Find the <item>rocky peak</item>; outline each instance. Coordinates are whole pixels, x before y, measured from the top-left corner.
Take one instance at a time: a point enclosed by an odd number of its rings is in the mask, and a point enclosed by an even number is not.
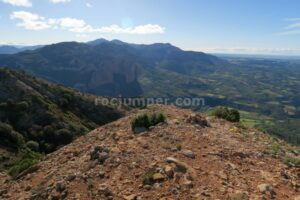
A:
[[[300,171],[296,166],[284,161],[283,157],[270,152],[270,148],[274,142],[270,137],[254,129],[243,128],[228,122],[197,114],[187,110],[183,110],[170,106],[155,106],[145,109],[132,111],[124,118],[96,129],[85,136],[80,137],[72,143],[45,157],[34,169],[13,181],[6,180],[6,184],[0,184],[0,199],[122,199],[126,200],[151,199],[167,200],[176,199],[227,199],[236,200],[259,199],[299,199]],[[159,124],[140,134],[133,134],[131,127],[131,121],[138,115],[151,112],[163,112],[167,118],[167,122]],[[282,151],[287,155],[291,156],[294,148],[278,140]],[[5,177],[0,176],[1,182]]]

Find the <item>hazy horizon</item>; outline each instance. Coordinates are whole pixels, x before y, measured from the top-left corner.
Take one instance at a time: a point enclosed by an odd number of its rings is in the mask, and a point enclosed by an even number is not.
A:
[[[91,0],[45,0],[41,1],[27,0],[0,0],[0,22],[2,29],[0,35],[0,44],[21,44],[26,45],[47,44],[68,41],[86,42],[99,38],[105,38],[109,40],[116,39],[131,43],[147,44],[154,43],[170,43],[183,49],[213,53],[250,54],[279,55],[300,56],[300,17],[299,13],[300,1],[292,0],[288,2],[281,0],[263,2],[258,0],[249,1],[229,0],[225,2],[216,0],[192,0],[187,3],[179,0],[154,1],[136,0],[115,0],[107,1],[101,0],[97,1]]]

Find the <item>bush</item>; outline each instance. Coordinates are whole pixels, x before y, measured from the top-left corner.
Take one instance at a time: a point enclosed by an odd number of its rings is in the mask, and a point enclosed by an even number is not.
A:
[[[153,185],[154,183],[154,174],[155,174],[154,170],[151,169],[144,175],[143,180],[143,184],[146,185]]]
[[[15,131],[12,131],[10,135],[10,140],[19,146],[22,146],[20,145],[24,144],[24,137],[19,133]]]
[[[180,151],[182,150],[182,145],[181,144],[177,144],[176,147],[177,150]]]
[[[39,150],[39,143],[38,143],[34,141],[28,141],[26,144],[27,147],[31,150],[35,152],[38,152]]]
[[[300,159],[296,157],[293,157],[287,156],[284,158],[284,162],[288,165],[295,166],[296,167],[300,167]]]
[[[16,104],[16,108],[19,112],[20,111],[28,109],[29,105],[28,102],[24,101],[20,102]]]
[[[213,114],[215,117],[224,119],[231,122],[239,122],[240,120],[240,115],[239,111],[234,109],[230,109],[226,107],[217,107],[213,112]]]
[[[4,139],[8,140],[12,143],[17,145],[18,146],[22,145],[24,143],[24,139],[22,135],[19,133],[13,130],[13,129],[10,125],[6,123],[0,122],[0,137],[4,138]]]
[[[155,125],[161,122],[164,122],[165,121],[165,117],[162,113],[156,114],[155,113],[153,114],[149,117],[149,121],[151,125]]]
[[[15,177],[22,172],[27,169],[34,165],[38,162],[41,157],[41,155],[30,150],[25,148],[26,149],[21,149],[19,153],[20,155],[17,157],[21,158],[11,163],[8,171],[11,176]]]
[[[141,115],[137,117],[132,121],[131,125],[133,130],[138,127],[143,127],[148,129],[150,126],[154,126],[158,124],[158,123],[165,122],[166,118],[162,113],[154,113],[150,115],[146,114]]]
[[[61,129],[55,132],[55,137],[57,141],[57,145],[63,144],[67,144],[71,142],[73,139],[73,135],[68,129],[62,128],[64,129]]]
[[[10,125],[2,122],[0,122],[0,136],[6,137],[9,136],[13,129]]]

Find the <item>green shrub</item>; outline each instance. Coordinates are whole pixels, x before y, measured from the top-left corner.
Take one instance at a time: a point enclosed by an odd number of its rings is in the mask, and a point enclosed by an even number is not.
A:
[[[158,113],[158,114],[155,113],[149,116],[149,122],[151,125],[155,125],[161,122],[164,122],[165,121],[165,117],[162,113]]]
[[[239,122],[240,120],[240,115],[239,111],[234,109],[230,109],[226,107],[218,107],[214,109],[213,114],[215,117],[224,119],[231,122]]]
[[[10,125],[6,123],[0,122],[0,138],[7,140],[14,144],[18,146],[22,145],[24,143],[24,139],[22,135],[19,133],[13,130],[13,129]]]
[[[150,127],[150,123],[149,116],[146,114],[142,114],[144,115],[141,115],[135,118],[132,122],[132,130],[133,130],[137,127],[143,127],[148,128]]]
[[[153,185],[154,183],[154,175],[155,173],[153,169],[151,169],[144,175],[143,180],[143,184],[146,185]]]
[[[30,150],[25,148],[26,149],[21,149],[18,156],[19,158],[19,159],[9,164],[10,166],[8,171],[11,176],[15,177],[22,172],[27,169],[34,165],[38,162],[41,157],[41,155]]]
[[[27,147],[31,150],[35,152],[38,152],[39,150],[39,143],[38,143],[34,141],[28,141],[26,144]]]
[[[63,144],[67,144],[71,142],[73,139],[73,135],[68,129],[62,128],[64,129],[61,129],[57,131],[55,131],[55,138],[57,141],[57,145]]]
[[[10,135],[10,137],[11,141],[18,145],[18,146],[22,146],[20,145],[24,144],[24,139],[23,135],[22,135],[19,133],[15,131],[12,131]]]
[[[9,136],[13,129],[10,125],[6,123],[0,122],[0,136],[6,137]]]
[[[177,144],[176,147],[177,150],[180,151],[182,150],[182,145],[181,144]]]
[[[230,109],[229,112],[227,120],[231,122],[239,122],[240,120],[240,115],[239,111],[234,109]]]
[[[131,123],[132,130],[133,130],[137,127],[141,127],[148,128],[151,126],[154,126],[158,124],[158,123],[165,122],[166,118],[162,113],[154,113],[150,115],[146,114],[141,115],[135,118]]]
[[[300,159],[295,157],[286,156],[284,159],[284,161],[287,165],[291,165],[296,167],[300,167]]]
[[[21,102],[20,102],[15,105],[17,110],[19,111],[28,109],[29,105],[28,103],[29,102],[23,101]]]
[[[54,144],[46,143],[43,141],[42,140],[40,147],[41,151],[46,152],[44,153],[49,153],[55,150],[55,148]]]

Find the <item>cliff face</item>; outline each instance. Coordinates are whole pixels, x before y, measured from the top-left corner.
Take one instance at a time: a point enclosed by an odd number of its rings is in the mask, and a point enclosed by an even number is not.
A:
[[[272,139],[268,136],[256,130],[238,127],[225,121],[194,114],[190,111],[167,106],[156,106],[141,110],[134,110],[125,117],[117,121],[101,127],[78,139],[72,143],[51,154],[47,155],[39,164],[19,176],[14,182],[5,177],[0,176],[1,181],[0,190],[1,199],[123,199],[127,200],[142,199],[178,199],[182,200],[199,199],[230,199],[234,200],[255,199],[278,199],[282,200],[291,199],[299,199],[299,178],[300,172],[297,161],[297,151],[281,141]],[[163,112],[167,118],[167,123],[160,124],[141,134],[133,134],[130,125],[131,120],[138,115],[146,112]]]

